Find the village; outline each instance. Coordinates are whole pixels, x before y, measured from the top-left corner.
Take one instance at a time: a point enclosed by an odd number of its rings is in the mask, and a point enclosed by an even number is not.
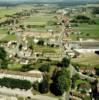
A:
[[[5,10],[5,13],[0,14],[0,100],[42,100],[40,99],[47,100],[99,100],[99,27],[99,16],[97,12],[99,5],[90,5],[92,4],[79,6],[69,7],[61,6],[53,4],[54,5],[46,4],[39,5],[35,4],[33,5],[18,5],[14,7],[1,7],[0,10]],[[11,14],[7,12],[12,12]]]

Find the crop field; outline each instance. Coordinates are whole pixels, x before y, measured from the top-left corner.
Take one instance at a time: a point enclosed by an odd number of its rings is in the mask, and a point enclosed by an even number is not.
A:
[[[35,32],[46,32],[46,31],[51,29],[52,30],[56,31],[59,30],[57,26],[51,25],[53,26],[48,25],[48,22],[51,21],[56,21],[55,17],[54,19],[55,14],[49,14],[41,13],[33,15],[26,19],[22,21],[21,20],[21,24],[25,25],[25,26],[29,25],[33,25],[37,27],[32,27],[32,29],[31,30]],[[44,26],[45,27],[40,27],[40,26]]]
[[[23,24],[26,25],[30,25],[28,24],[33,25],[46,25],[48,21],[53,19],[53,15],[41,14],[37,14],[33,15],[25,20],[24,20]]]
[[[95,25],[81,24],[80,23],[78,27],[73,27],[74,31],[81,32],[81,34],[77,35],[78,34],[73,34],[70,36],[74,39],[76,39],[78,37],[83,38],[87,38],[85,39],[90,38],[99,39],[99,25],[95,24],[97,25]]]
[[[22,10],[26,9],[30,9],[31,7],[32,6],[23,5],[21,6],[9,7],[0,7],[0,18],[4,17],[6,15],[12,15],[16,13],[17,12],[21,12]],[[23,8],[24,6],[24,9]]]
[[[80,57],[72,59],[72,63],[73,62],[80,64],[94,66],[92,67],[99,65],[99,55],[94,54],[90,53],[92,54],[88,53],[90,54],[85,54],[80,56]]]
[[[5,8],[0,8],[0,16],[1,18],[5,16],[6,15],[11,15],[17,12],[18,11],[22,11],[22,9],[20,8],[7,8],[3,7]]]

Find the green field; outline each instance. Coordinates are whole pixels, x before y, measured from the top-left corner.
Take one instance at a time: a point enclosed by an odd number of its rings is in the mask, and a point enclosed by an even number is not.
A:
[[[13,63],[15,64],[9,64],[8,67],[9,70],[15,70],[15,71],[20,69],[22,66],[22,65],[18,63]]]
[[[93,54],[88,53],[90,54],[85,54],[80,56],[80,57],[72,59],[72,62],[80,64],[90,66],[88,67],[93,66],[91,67],[99,66],[99,55]],[[83,65],[83,67],[84,67],[84,66]]]
[[[60,49],[58,47],[54,48],[47,46],[41,46],[33,44],[35,45],[33,45],[34,51],[38,52],[49,53],[55,53],[59,52]]]
[[[1,18],[5,16],[6,15],[10,15],[14,14],[19,11],[23,11],[22,10],[21,8],[14,7],[16,8],[10,8],[2,7],[4,8],[0,8],[0,16]]]
[[[96,25],[83,24],[79,24],[79,26],[77,27],[73,27],[74,32],[81,32],[81,34],[77,35],[78,34],[73,34],[69,36],[73,38],[73,39],[77,39],[77,37],[83,38],[87,38],[85,39],[90,38],[99,39],[99,25],[98,24]]]
[[[0,7],[0,18],[2,18],[6,15],[12,15],[16,13],[16,12],[20,12],[25,9],[28,10],[26,9],[31,9],[32,7],[33,6],[25,5],[20,5],[22,6],[9,7]]]
[[[36,14],[34,15],[33,15],[25,20],[23,22],[24,25],[46,25],[46,24],[48,21],[53,19],[53,15],[41,14]]]
[[[42,13],[38,13],[34,15],[33,15],[30,17],[26,19],[21,21],[21,25],[22,24],[26,26],[29,25],[33,25],[37,27],[33,27],[31,30],[35,32],[35,31],[38,32],[45,32],[49,29],[57,30],[59,29],[55,26],[54,25],[50,26],[48,24],[49,21],[56,21],[55,17],[54,19],[55,14],[46,14]],[[45,26],[43,27],[38,27],[40,26]]]
[[[4,39],[7,35],[6,32],[7,34],[7,30],[5,29],[0,28],[0,40]]]

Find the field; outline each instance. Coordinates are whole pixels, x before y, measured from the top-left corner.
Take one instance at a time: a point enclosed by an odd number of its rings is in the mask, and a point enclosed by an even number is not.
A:
[[[77,39],[77,37],[84,38],[86,39],[89,38],[99,39],[99,25],[98,24],[96,25],[83,24],[79,24],[79,26],[77,27],[73,27],[74,31],[77,32],[75,31],[80,32],[82,33],[78,35],[76,34],[72,34],[70,37],[74,38],[72,39]]]
[[[20,12],[25,9],[29,9],[33,7],[26,5],[20,5],[22,6],[9,7],[0,7],[0,18],[6,17],[4,16],[7,15],[12,15],[16,13],[16,12]],[[24,7],[24,8],[23,9],[23,7]]]
[[[27,25],[31,24],[29,25],[46,25],[48,23],[45,23],[53,18],[53,15],[47,14],[36,14],[34,15],[33,15],[25,20],[23,23],[23,24]]]
[[[92,12],[90,8],[87,8],[87,10],[84,14],[84,15],[88,17],[96,23],[97,24],[80,23],[78,23],[78,26],[74,27],[72,27],[75,33],[76,32],[81,32],[81,34],[77,34],[79,35],[75,34],[70,35],[71,38],[75,40],[77,40],[77,37],[88,39],[91,38],[98,39],[99,41],[99,15],[92,14]],[[75,19],[73,18],[76,18],[73,16],[77,16],[76,12],[71,18]],[[83,7],[87,7],[90,5],[85,5],[87,6],[83,6]],[[78,15],[83,15],[83,14],[79,14],[78,12]],[[92,6],[91,4],[90,6],[94,7],[95,5]]]
[[[55,17],[54,19],[55,14],[48,14],[42,13],[38,13],[34,15],[33,15],[26,19],[22,21],[21,20],[21,24],[25,26],[30,25],[34,25],[34,28],[33,26],[31,30],[35,32],[47,32],[47,30],[52,30],[56,31],[59,30],[57,26],[53,25],[48,25],[48,22],[51,21],[56,21]],[[36,27],[35,28],[35,26],[36,26]],[[41,27],[40,28],[40,26],[41,26]],[[45,27],[42,27],[43,26]]]
[[[73,60],[71,61],[79,64],[85,65],[89,66],[88,65],[93,67],[98,66],[99,66],[99,55],[94,54],[90,53],[92,54],[88,53],[90,54],[84,54],[77,58],[71,59]]]

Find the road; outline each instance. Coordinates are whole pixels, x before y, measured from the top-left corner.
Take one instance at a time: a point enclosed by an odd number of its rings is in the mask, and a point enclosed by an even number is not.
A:
[[[52,97],[40,95],[35,95],[31,98],[37,100],[58,100],[60,99]]]
[[[16,89],[12,89],[4,87],[0,87],[0,95],[2,98],[3,99],[0,98],[0,100],[13,100],[17,100],[16,97],[23,97],[24,98],[31,97],[31,100],[58,100],[58,98],[50,97],[51,96],[37,95],[33,95],[33,92],[32,94],[31,90],[26,91],[24,90]],[[5,98],[10,98],[8,99]],[[13,99],[11,99],[11,98],[12,98]]]

